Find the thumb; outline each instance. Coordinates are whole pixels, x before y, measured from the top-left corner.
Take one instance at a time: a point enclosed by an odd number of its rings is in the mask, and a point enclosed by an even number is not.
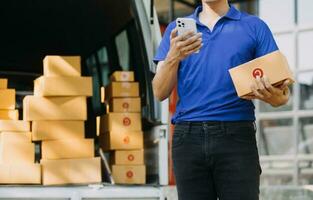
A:
[[[290,81],[288,78],[287,81],[286,79],[280,87],[280,89],[286,89],[284,88],[288,87],[289,83],[290,85]]]
[[[171,39],[172,39],[176,37],[177,37],[177,28],[175,28],[171,31],[170,38]]]

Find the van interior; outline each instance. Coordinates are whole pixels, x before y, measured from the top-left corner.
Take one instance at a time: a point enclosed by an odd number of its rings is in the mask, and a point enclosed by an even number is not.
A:
[[[111,0],[35,0],[29,1],[12,0],[1,2],[0,11],[1,15],[0,20],[1,27],[0,48],[0,77],[9,78],[9,88],[15,88],[17,96],[17,107],[21,113],[23,96],[33,94],[33,81],[43,73],[43,60],[46,55],[80,55],[82,60],[82,76],[93,76],[93,96],[88,101],[88,120],[86,124],[86,137],[96,138],[96,117],[105,114],[106,110],[104,105],[100,103],[100,87],[108,84],[110,74],[117,70],[131,70],[135,72],[135,79],[139,82],[142,105],[143,129],[147,133],[158,121],[154,116],[154,100],[151,85],[152,74],[149,69],[149,64],[146,47],[144,45],[142,30],[135,4],[135,0],[125,0],[121,1]],[[157,178],[148,178],[147,182],[156,183]],[[148,168],[150,163],[146,163]]]

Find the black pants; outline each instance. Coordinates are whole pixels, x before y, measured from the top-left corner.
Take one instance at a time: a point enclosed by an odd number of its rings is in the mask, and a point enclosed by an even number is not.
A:
[[[185,122],[176,124],[173,139],[172,152],[174,168],[179,200],[259,200],[259,186],[261,170],[260,166],[255,134],[256,130],[254,122],[243,121],[245,122]]]

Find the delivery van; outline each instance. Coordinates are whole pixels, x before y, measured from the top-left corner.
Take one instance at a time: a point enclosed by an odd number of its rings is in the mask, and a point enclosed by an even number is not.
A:
[[[93,77],[93,96],[88,99],[88,119],[85,125],[87,137],[96,139],[96,117],[106,114],[105,106],[101,101],[100,87],[108,85],[110,75],[115,71],[134,71],[135,80],[139,82],[140,96],[142,104],[142,117],[144,136],[145,161],[147,168],[147,184],[143,186],[128,187],[105,184],[104,185],[47,187],[39,186],[0,186],[0,199],[14,198],[19,199],[105,199],[165,199],[162,187],[168,185],[168,101],[158,102],[153,95],[151,82],[155,72],[155,66],[151,60],[161,39],[161,35],[158,20],[153,5],[153,1],[147,0],[63,0],[29,1],[10,0],[1,3],[0,63],[0,77],[9,79],[9,88],[16,88],[17,107],[22,119],[23,97],[33,94],[33,81],[43,74],[43,60],[46,55],[81,56],[82,75]],[[95,186],[97,190],[90,188]]]

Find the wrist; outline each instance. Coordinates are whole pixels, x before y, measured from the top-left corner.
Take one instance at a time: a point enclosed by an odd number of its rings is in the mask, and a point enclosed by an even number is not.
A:
[[[178,65],[180,61],[180,58],[177,56],[167,55],[166,59],[165,57],[165,61],[167,64],[174,65]]]

